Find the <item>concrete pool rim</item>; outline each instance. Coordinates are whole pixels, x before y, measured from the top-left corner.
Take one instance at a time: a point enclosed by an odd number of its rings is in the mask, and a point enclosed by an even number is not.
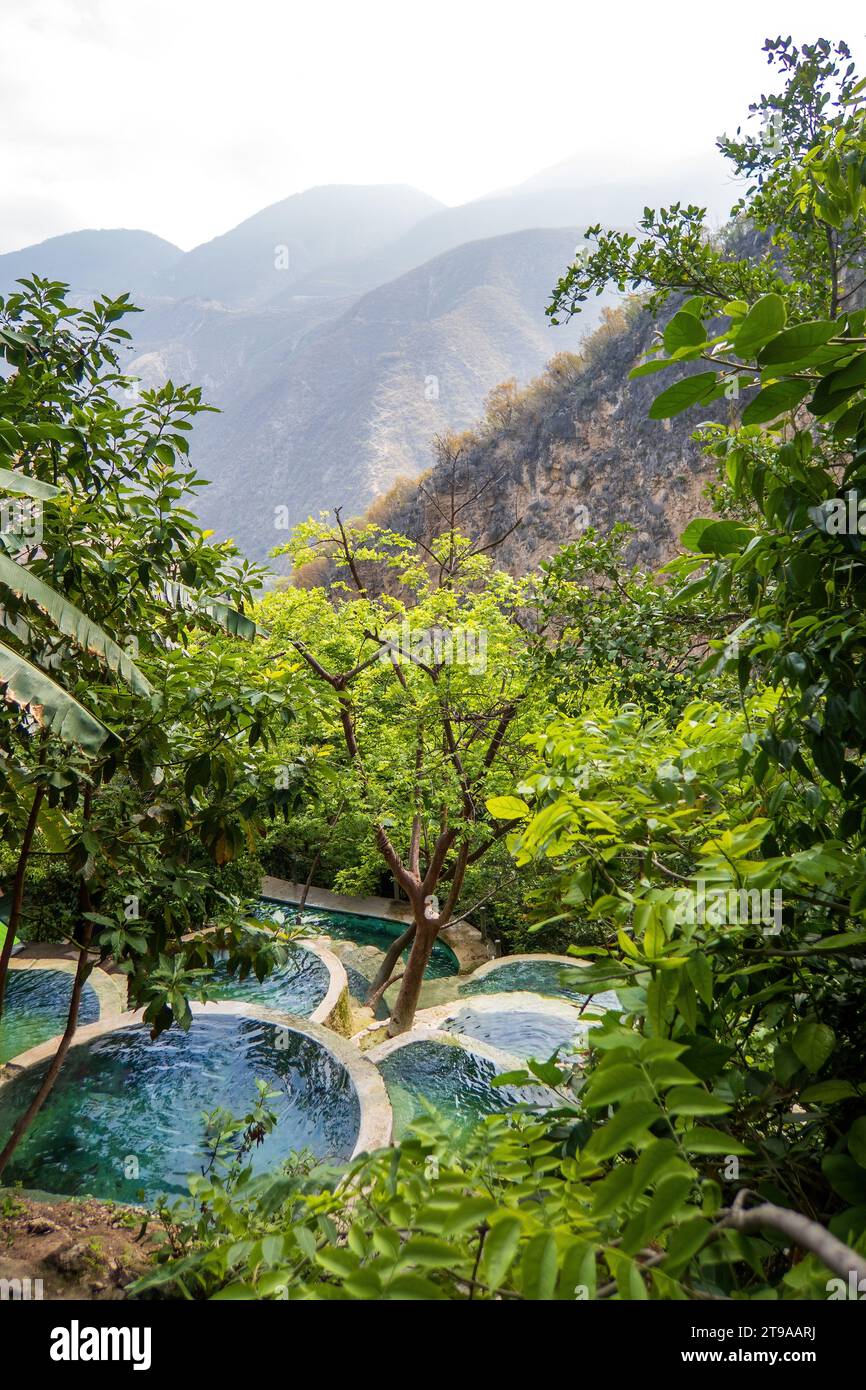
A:
[[[369,1059],[341,1035],[310,1019],[250,1003],[226,1000],[191,1004],[193,1017],[224,1016],[255,1019],[299,1033],[314,1041],[346,1071],[357,1097],[359,1109],[359,1129],[350,1157],[390,1145],[393,1123],[392,1110],[383,1078]],[[129,1027],[145,1027],[142,1009],[127,1012],[78,1028],[69,1049],[87,1045],[103,1037]],[[59,1035],[20,1054],[6,1063],[0,1076],[0,1089],[30,1068],[53,1058],[61,1041]]]

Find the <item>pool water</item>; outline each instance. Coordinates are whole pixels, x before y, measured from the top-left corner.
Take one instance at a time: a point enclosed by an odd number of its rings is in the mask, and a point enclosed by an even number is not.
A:
[[[51,1095],[6,1169],[5,1180],[63,1195],[89,1195],[126,1202],[153,1201],[161,1194],[186,1194],[188,1174],[202,1171],[205,1164],[202,1113],[222,1106],[241,1117],[256,1099],[256,1079],[266,1080],[279,1095],[269,1103],[279,1117],[275,1129],[251,1155],[256,1172],[273,1167],[295,1150],[308,1149],[318,1157],[345,1159],[351,1154],[360,1127],[360,1107],[356,1091],[346,1069],[314,1039],[267,1022],[238,1016],[198,1014],[187,1034],[173,1028],[151,1043],[147,1026],[131,1024],[71,1050]],[[0,1146],[41,1080],[46,1066],[40,1065],[13,1078],[0,1092]]]
[[[548,1093],[541,1087],[494,1087],[491,1082],[505,1069],[491,1060],[461,1046],[428,1040],[419,1040],[400,1047],[379,1060],[377,1066],[385,1082],[393,1110],[394,1138],[399,1140],[414,1120],[428,1112],[428,1106],[432,1106],[451,1120],[464,1121],[468,1124],[484,1115],[511,1110],[520,1103],[539,1103]]]
[[[590,996],[578,990],[575,984],[564,982],[564,971],[571,973],[576,967],[550,960],[509,960],[505,958],[501,964],[488,971],[478,979],[469,978],[459,989],[461,995],[500,993],[514,991],[526,991],[563,998],[578,1004],[588,1003],[597,1009],[620,1009],[620,1003],[614,991],[607,991]]]
[[[286,962],[275,969],[260,982],[252,971],[242,980],[229,973],[224,952],[217,957],[212,977],[207,982],[209,996],[213,998],[255,1003],[301,1016],[308,1017],[324,999],[330,986],[330,973],[325,963],[313,952],[300,945],[292,945]]]
[[[71,973],[35,965],[31,967],[10,969],[7,978],[3,1015],[0,1021],[0,1064],[64,1031],[75,977]],[[97,1021],[100,1013],[99,997],[91,984],[86,983],[80,1000],[79,1023],[83,1025]]]
[[[372,981],[388,947],[405,929],[405,924],[348,913],[310,908],[300,913],[300,921],[308,930],[328,937],[333,950],[347,965],[351,965],[355,975],[354,997],[361,999]],[[458,959],[444,941],[436,940],[425,974],[426,980],[439,979],[458,974]],[[293,925],[298,919],[298,909],[291,905],[270,899],[259,899],[255,908],[256,916]],[[408,959],[408,950],[402,958]]]
[[[581,1045],[586,1029],[581,1023],[576,1010],[566,1005],[551,1006],[549,1010],[544,1008],[545,1001],[512,1003],[507,995],[496,1008],[482,1008],[464,1004],[440,1025],[443,1030],[487,1043],[523,1059],[546,1060],[559,1048],[563,1055]]]

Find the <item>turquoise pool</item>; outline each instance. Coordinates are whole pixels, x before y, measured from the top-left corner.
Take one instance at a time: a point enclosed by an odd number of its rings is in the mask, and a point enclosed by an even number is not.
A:
[[[275,969],[260,982],[252,972],[242,980],[228,971],[225,953],[221,953],[216,961],[212,978],[208,982],[208,995],[213,998],[255,1003],[308,1018],[325,997],[330,986],[330,973],[324,962],[313,952],[298,944],[292,946],[286,962]]]
[[[578,1004],[590,1004],[599,1009],[620,1009],[620,1003],[614,991],[607,991],[590,996],[578,989],[567,977],[577,967],[544,958],[536,960],[519,959],[510,960],[506,957],[493,968],[488,970],[479,978],[470,977],[459,989],[461,995],[492,994],[516,991],[525,991],[562,998]]]
[[[64,1032],[73,986],[73,974],[33,963],[32,967],[10,969],[7,978],[3,1015],[0,1021],[0,1064]],[[91,984],[85,983],[78,1016],[81,1025],[94,1022],[99,1018],[100,1006],[97,994]]]
[[[229,1015],[199,1014],[186,1034],[172,1028],[152,1043],[146,1025],[129,1025],[72,1049],[52,1093],[6,1170],[5,1181],[64,1195],[87,1195],[127,1202],[154,1201],[161,1193],[186,1194],[188,1174],[202,1171],[204,1161],[202,1114],[220,1106],[240,1115],[255,1101],[257,1079],[264,1079],[278,1095],[271,1104],[278,1116],[277,1127],[252,1154],[256,1171],[273,1167],[295,1150],[309,1149],[317,1156],[344,1160],[351,1154],[360,1127],[360,1104],[349,1073],[321,1044],[303,1034],[255,1019]],[[40,1065],[20,1074],[0,1089],[0,1146],[41,1080],[45,1067]]]
[[[486,1114],[512,1110],[517,1104],[538,1103],[549,1094],[540,1087],[522,1088],[494,1087],[491,1082],[505,1069],[491,1060],[462,1046],[429,1040],[419,1040],[395,1049],[376,1063],[386,1085],[393,1110],[395,1139],[399,1139],[416,1118],[428,1112],[429,1105],[451,1120],[470,1122]]]
[[[328,937],[333,949],[346,965],[351,994],[362,1002],[388,947],[405,929],[405,924],[348,913],[309,908],[300,913],[300,921],[311,931]],[[459,968],[457,957],[444,941],[440,940],[435,943],[425,974],[428,980],[457,975]],[[255,909],[257,916],[292,925],[298,920],[298,909],[289,904],[271,899],[258,899]],[[388,1010],[386,1006],[377,1011],[379,1016],[387,1016]]]

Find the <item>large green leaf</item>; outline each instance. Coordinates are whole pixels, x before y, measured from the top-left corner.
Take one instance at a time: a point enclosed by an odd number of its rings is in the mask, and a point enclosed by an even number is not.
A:
[[[39,500],[48,500],[61,494],[61,489],[39,479],[25,475],[13,470],[0,468],[0,491],[25,496]]]
[[[650,419],[665,419],[680,413],[691,406],[708,400],[716,387],[718,378],[715,372],[702,372],[685,378],[677,382],[659,395],[654,401],[649,412]]]
[[[786,309],[783,299],[777,294],[771,293],[758,300],[748,313],[737,331],[735,342],[738,354],[745,360],[750,358],[767,342],[778,335],[784,327],[786,319]]]
[[[249,640],[269,635],[256,622],[224,601],[216,598],[204,597],[200,598],[186,586],[172,581],[166,581],[163,586],[163,593],[166,600],[173,608],[197,615],[208,617],[233,636]]]
[[[838,330],[838,324],[832,320],[815,320],[796,325],[775,336],[761,349],[758,358],[761,365],[770,365],[800,362],[804,358],[809,356],[815,349],[824,345]]]
[[[674,315],[664,330],[663,339],[665,350],[669,355],[683,348],[694,348],[706,342],[706,331],[701,321],[689,312],[680,311]]]
[[[109,741],[116,741],[116,736],[100,721],[46,674],[0,642],[0,682],[6,701],[26,711],[42,726],[48,729],[66,742],[77,744],[87,752],[96,754]]]
[[[795,408],[813,388],[813,382],[809,380],[788,379],[775,382],[762,389],[743,411],[742,420],[743,426],[768,422]]]
[[[153,692],[148,680],[118,644],[68,600],[27,570],[6,556],[0,556],[0,584],[35,603],[50,619],[60,631],[82,649],[92,653],[106,663],[109,669],[119,675],[136,694],[147,696]]]

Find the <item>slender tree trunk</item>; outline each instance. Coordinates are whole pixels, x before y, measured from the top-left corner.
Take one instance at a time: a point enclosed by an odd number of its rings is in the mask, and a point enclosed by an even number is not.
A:
[[[386,952],[381,965],[372,982],[366,998],[367,1004],[372,1004],[377,997],[383,992],[383,987],[386,986],[403,952],[415,938],[416,926],[414,921],[399,937],[395,939]]]
[[[66,1027],[58,1048],[39,1089],[27,1109],[17,1122],[0,1156],[0,1177],[24,1135],[36,1117],[50,1094],[67,1054],[77,1028],[81,997],[91,968],[88,949],[93,931],[93,924],[86,923],[83,930]]]
[[[415,909],[416,913],[415,934],[408,961],[402,978],[398,997],[392,1010],[387,1032],[390,1038],[408,1031],[412,1027],[427,967],[438,933],[438,923],[430,923],[423,917],[424,909],[423,903],[420,908],[421,921],[418,920],[419,909]]]
[[[22,912],[25,881],[29,857],[38,821],[39,812],[45,792],[42,785],[35,787],[33,800],[24,832],[14,875],[9,919],[6,936],[0,956],[0,1019],[2,1014],[9,963]]]

